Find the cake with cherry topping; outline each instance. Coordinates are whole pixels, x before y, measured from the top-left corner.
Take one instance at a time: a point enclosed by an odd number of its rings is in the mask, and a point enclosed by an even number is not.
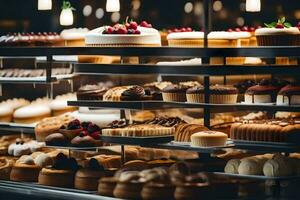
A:
[[[277,105],[299,105],[300,103],[300,86],[294,84],[293,86],[292,84],[284,87],[280,90],[277,96],[277,102],[276,100]]]
[[[141,22],[139,26],[137,22],[133,21],[128,22],[128,20],[126,20],[125,24],[116,24],[113,26],[104,26],[93,30],[86,34],[85,39],[85,44],[88,46],[113,46],[117,47],[124,46],[161,46],[161,38],[159,32],[155,29],[151,27],[153,26],[145,21]]]

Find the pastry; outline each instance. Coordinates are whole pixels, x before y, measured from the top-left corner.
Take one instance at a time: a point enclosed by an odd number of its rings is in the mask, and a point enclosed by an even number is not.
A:
[[[139,171],[149,168],[149,164],[147,162],[140,160],[131,160],[133,161],[129,161],[123,164],[125,165],[122,166],[122,170],[135,171]]]
[[[167,127],[176,127],[180,124],[185,123],[184,120],[183,120],[178,117],[156,117],[152,119],[144,122],[146,124],[155,124]]]
[[[211,187],[206,183],[183,183],[185,184],[181,184],[176,187],[174,195],[176,200],[198,200],[199,198],[200,197],[204,199],[208,199],[211,198]]]
[[[81,169],[76,172],[75,179],[74,183],[75,182],[74,186],[76,189],[92,191],[96,191],[98,187],[98,181],[100,178],[105,176],[105,172],[103,168],[101,169]]]
[[[10,180],[10,176],[11,170],[14,164],[14,161],[7,158],[2,157],[1,159],[0,157],[0,179],[3,180]]]
[[[235,87],[229,86],[213,85],[215,86],[210,86],[210,98],[209,102],[215,104],[233,104],[237,102],[238,91]],[[202,86],[195,86],[197,87],[189,88],[186,92],[186,97],[188,102],[195,103],[204,103],[205,101],[204,87]]]
[[[98,140],[96,140],[92,137],[88,135],[80,134],[80,135],[75,137],[75,138],[72,139],[71,144],[72,146],[79,147],[91,147],[100,146],[102,143]]]
[[[13,119],[15,123],[19,123],[30,124],[41,120],[46,117],[50,117],[51,115],[51,110],[48,106],[42,105],[30,105],[18,109],[14,112],[13,117]]]
[[[200,58],[191,58],[193,59],[189,59],[177,61],[166,61],[158,62],[157,65],[164,65],[171,66],[169,65],[175,66],[180,65],[178,66],[187,65],[189,66],[194,65],[201,65],[202,63],[202,59]]]
[[[103,195],[101,196],[106,196],[113,197],[114,195],[113,193],[117,183],[117,179],[114,177],[104,177],[99,180],[98,189],[98,194]]]
[[[175,186],[167,183],[149,183],[145,185],[144,186],[141,192],[141,195],[144,200],[170,200],[174,199]]]
[[[265,176],[272,177],[288,176],[293,175],[294,171],[293,170],[293,166],[292,161],[291,159],[280,154],[276,154],[273,158],[265,162],[263,168],[263,173]]]
[[[53,133],[49,135],[45,138],[45,141],[46,145],[51,146],[66,146],[68,144],[68,140],[67,139],[63,134],[59,133]]]
[[[185,102],[186,100],[186,92],[188,88],[189,87],[184,86],[174,85],[170,85],[166,87],[162,90],[163,101],[173,102],[171,101],[180,102]]]
[[[221,132],[213,131],[202,131],[191,135],[191,146],[196,147],[207,147],[220,146],[224,146],[226,145],[227,137],[228,137],[227,134]]]
[[[38,179],[39,184],[44,185],[57,187],[61,187],[72,188],[74,185],[74,172],[70,170],[59,170],[48,168],[43,168],[39,174]]]
[[[81,87],[80,87],[76,93],[78,101],[79,100],[102,100],[104,95],[108,88],[98,85],[86,85]]]
[[[140,125],[132,125],[125,128],[104,129],[102,131],[102,135],[105,136],[121,136],[130,137],[135,136],[139,137],[156,136],[162,136],[173,135],[175,128],[173,127],[164,127],[159,125],[151,124],[142,124]]]
[[[71,140],[80,134],[81,131],[83,131],[83,129],[81,125],[81,122],[77,119],[76,119],[72,121],[67,124],[67,126],[64,126],[64,125],[60,127],[59,132],[61,133],[70,140]]]
[[[0,104],[0,122],[11,122],[12,120],[13,113],[13,109],[10,107],[3,105]]]
[[[44,142],[46,137],[51,134],[53,133],[57,133],[62,126],[67,126],[69,122],[73,120],[74,119],[71,115],[67,114],[62,116],[56,117],[46,118],[39,122],[35,127],[35,134],[37,141],[42,142]]]
[[[182,123],[184,124],[179,124],[176,128],[174,136],[175,137],[174,140],[180,142],[190,142],[191,140],[191,135],[200,131],[206,131],[209,129],[205,127],[206,126],[195,124],[190,124]]]
[[[60,33],[60,37],[65,41],[65,46],[84,46],[85,44],[84,40],[86,33],[88,33],[89,30],[86,28],[74,28],[70,29],[66,29],[64,30]]]
[[[268,156],[252,156],[254,157],[249,157],[241,159],[241,162],[238,168],[238,170],[239,174],[244,175],[263,175],[263,167],[266,161],[268,160]]]
[[[68,112],[72,112],[78,109],[77,108],[77,107],[67,105],[67,101],[76,100],[76,98],[74,94],[64,94],[66,95],[57,96],[49,105],[49,106],[52,111],[52,115],[54,116],[58,116]]]
[[[276,102],[276,96],[280,89],[280,87],[272,85],[268,80],[262,80],[259,84],[251,87],[249,87],[245,93],[245,103],[251,104],[256,103],[269,103]]]
[[[145,94],[152,97],[152,100],[160,100],[164,99],[162,97],[162,90],[166,87],[170,85],[172,85],[172,83],[167,81],[163,81],[165,82],[155,82],[144,84],[143,88],[145,89]]]
[[[110,26],[104,26],[93,30],[88,33],[85,37],[85,44],[88,46],[114,46],[118,47],[123,46],[161,46],[161,40],[159,32],[151,26],[151,25],[144,21],[139,25],[133,21],[129,23],[127,21],[127,26],[121,24],[117,24],[112,27]]]
[[[45,153],[41,153],[39,154],[35,157],[32,155],[30,156],[34,158],[34,163],[41,168],[49,166],[52,166],[54,162],[52,158],[50,157],[51,156]]]
[[[280,89],[277,95],[277,99],[276,101],[277,105],[299,105],[300,103],[299,96],[300,98],[300,86],[292,85],[288,85]]]
[[[225,167],[224,172],[227,173],[233,174],[237,174],[239,173],[238,170],[239,166],[241,162],[241,160],[239,159],[232,159],[228,161]]]
[[[142,87],[138,86],[122,86],[118,87],[115,87],[108,90],[103,96],[103,101],[126,101],[143,100],[143,99],[145,96],[145,91]]]

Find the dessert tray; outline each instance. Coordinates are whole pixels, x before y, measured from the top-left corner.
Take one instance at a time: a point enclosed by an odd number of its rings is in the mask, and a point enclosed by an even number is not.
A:
[[[277,181],[283,180],[300,179],[300,176],[290,176],[274,177],[269,177],[262,175],[245,175],[237,174],[233,174],[222,172],[213,172],[213,174],[217,175],[221,175],[230,177],[234,178],[243,179],[243,178],[248,179],[265,180],[275,180],[273,181],[279,180]]]
[[[98,151],[96,150],[100,147],[81,147],[65,146],[58,146],[46,145],[45,147],[49,148],[62,149],[67,149],[73,151]]]
[[[104,142],[115,144],[130,145],[139,145],[144,146],[155,144],[160,144],[167,143],[173,140],[174,140],[174,136],[156,136],[138,137],[133,137],[115,136],[100,136],[100,140],[101,140]]]
[[[273,142],[255,141],[237,140],[232,140],[236,148],[251,150],[266,152],[295,152],[300,151],[300,146],[297,145],[292,143],[287,143]]]

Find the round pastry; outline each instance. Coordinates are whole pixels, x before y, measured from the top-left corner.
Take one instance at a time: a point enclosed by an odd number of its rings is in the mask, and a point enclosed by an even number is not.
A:
[[[135,23],[135,27],[131,29],[131,28],[127,30],[123,25],[117,24],[113,27],[105,26],[95,29],[89,32],[85,37],[85,44],[89,46],[118,46],[116,47],[125,46],[161,46],[161,40],[159,32],[155,29],[151,28],[150,26],[146,27],[138,26],[135,21],[130,23]],[[134,31],[131,35],[130,33]]]
[[[99,180],[98,189],[98,194],[102,195],[103,196],[108,196],[113,197],[114,195],[113,193],[117,183],[117,179],[114,177],[104,177]]]
[[[221,132],[213,131],[203,131],[196,133],[191,136],[191,146],[196,147],[206,147],[221,146],[225,146],[228,137],[227,134]]]
[[[62,170],[47,168],[43,168],[40,172],[38,178],[38,183],[42,185],[52,186],[57,187],[61,187],[72,188],[74,185],[74,172],[70,170]]]
[[[175,137],[175,141],[182,142],[190,142],[191,140],[191,135],[198,132],[203,131],[209,130],[209,129],[202,125],[194,124],[189,124],[183,123],[176,126],[175,134],[174,135]]]
[[[80,136],[77,136],[71,140],[71,142],[72,146],[79,147],[91,147],[100,146],[102,143],[98,140],[96,140],[92,137],[88,135],[85,135],[87,136],[81,134]]]
[[[14,166],[14,161],[12,160],[10,160],[6,158],[0,158],[0,179],[3,180],[10,180],[10,175],[13,164]]]
[[[63,134],[59,133],[55,133],[48,135],[45,139],[45,141],[46,145],[51,146],[66,146],[68,144],[68,140],[67,139]]]
[[[34,163],[41,168],[48,166],[53,165],[54,161],[53,163],[53,159],[47,154],[45,153],[41,153],[34,158]]]
[[[18,109],[13,113],[14,122],[19,123],[29,124],[32,123],[39,121],[46,117],[50,117],[51,115],[51,110],[48,106],[38,105],[30,105]]]
[[[181,184],[176,187],[174,195],[176,200],[199,200],[199,198],[204,199],[210,199],[211,197],[211,190],[210,186],[206,183],[184,183],[186,184]]]
[[[246,175],[262,175],[263,173],[263,167],[265,161],[267,161],[263,159],[263,160],[256,157],[249,157],[247,158],[241,159],[241,162],[238,168],[238,170],[239,174]]]
[[[293,169],[292,160],[291,160],[287,157],[284,156],[280,154],[277,154],[271,159],[265,162],[264,166],[263,167],[263,172],[265,176],[272,177],[288,176],[293,175]]]
[[[148,166],[149,164],[150,168],[159,167],[169,167],[175,163],[175,161],[170,159],[156,159],[158,160],[154,160],[148,161]]]
[[[76,93],[78,101],[79,100],[102,100],[103,98],[103,96],[107,90],[107,88],[99,85],[86,85],[81,87],[80,87]]]
[[[227,173],[236,174],[240,173],[238,171],[239,166],[241,162],[240,159],[232,159],[228,161],[225,167],[224,172]]]
[[[35,165],[34,160],[29,156],[22,156],[15,164],[12,168],[10,176],[10,180],[14,181],[29,182],[37,182],[38,180],[38,176],[41,169],[39,166]]]
[[[169,85],[173,85],[171,84],[173,83],[166,81],[162,82],[156,82],[148,83],[143,86],[145,90],[145,94],[152,97],[152,100],[160,100],[164,99],[162,97],[162,90]]]
[[[129,161],[125,163],[124,164],[122,167],[123,171],[125,168],[125,170],[132,171],[140,171],[146,169],[150,168],[149,167],[149,164],[147,162],[140,160],[131,160],[133,161]]]
[[[133,199],[131,200],[137,199],[135,200],[141,199],[141,193],[144,184],[140,182],[134,182],[130,181],[123,182],[119,181],[116,186],[113,193],[114,197],[122,199]]]
[[[8,154],[17,157],[24,155],[27,155],[31,153],[31,151],[29,145],[28,145],[22,141],[16,141],[16,143],[12,144],[8,147]]]
[[[81,169],[76,172],[75,179],[75,183],[74,185],[76,189],[92,191],[96,191],[98,187],[98,181],[100,178],[105,176],[105,173],[103,168],[102,167],[102,171],[98,169],[99,170],[89,169]]]
[[[292,85],[288,85],[284,87],[279,91],[279,92],[277,96],[277,100],[276,101],[277,105],[299,105],[300,103],[300,86]]]
[[[169,102],[173,101],[178,102],[185,102],[186,100],[186,92],[188,88],[188,87],[176,85],[170,85],[166,87],[162,90],[163,101],[167,101]]]
[[[0,105],[0,122],[11,122],[12,120],[13,113],[13,109],[11,107],[3,105]]]
[[[276,102],[276,98],[277,94],[280,89],[280,87],[271,85],[271,83],[267,80],[262,80],[259,84],[248,88],[246,92],[245,93],[245,103],[251,104],[256,103],[269,103]]]
[[[63,114],[68,112],[72,112],[78,109],[77,108],[77,107],[72,106],[68,106],[67,101],[67,99],[63,100],[64,99],[55,99],[57,100],[53,100],[50,104],[50,106],[49,104],[51,111],[52,109],[53,116],[59,116]],[[69,100],[71,100],[70,98]]]
[[[145,98],[145,89],[139,86],[135,85],[133,86],[121,86],[112,88],[107,91],[103,96],[103,101],[128,101],[141,100]]]
[[[149,183],[145,185],[142,190],[141,195],[144,200],[170,200],[174,199],[174,196],[175,186],[171,185],[172,184],[154,183]]]
[[[209,102],[215,104],[233,104],[237,102],[238,92],[236,88],[232,86],[228,86],[214,85],[215,86],[210,86],[210,98]],[[195,103],[204,103],[205,101],[204,88],[203,86],[195,86],[197,87],[189,88],[186,92],[186,97],[188,102]]]

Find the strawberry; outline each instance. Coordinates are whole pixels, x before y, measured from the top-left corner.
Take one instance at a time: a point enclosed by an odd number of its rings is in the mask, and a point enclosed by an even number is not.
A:
[[[282,24],[278,24],[274,27],[278,29],[283,29],[284,27],[284,25]]]
[[[134,21],[130,22],[130,28],[134,30],[137,30],[138,26],[139,25],[135,22]]]

